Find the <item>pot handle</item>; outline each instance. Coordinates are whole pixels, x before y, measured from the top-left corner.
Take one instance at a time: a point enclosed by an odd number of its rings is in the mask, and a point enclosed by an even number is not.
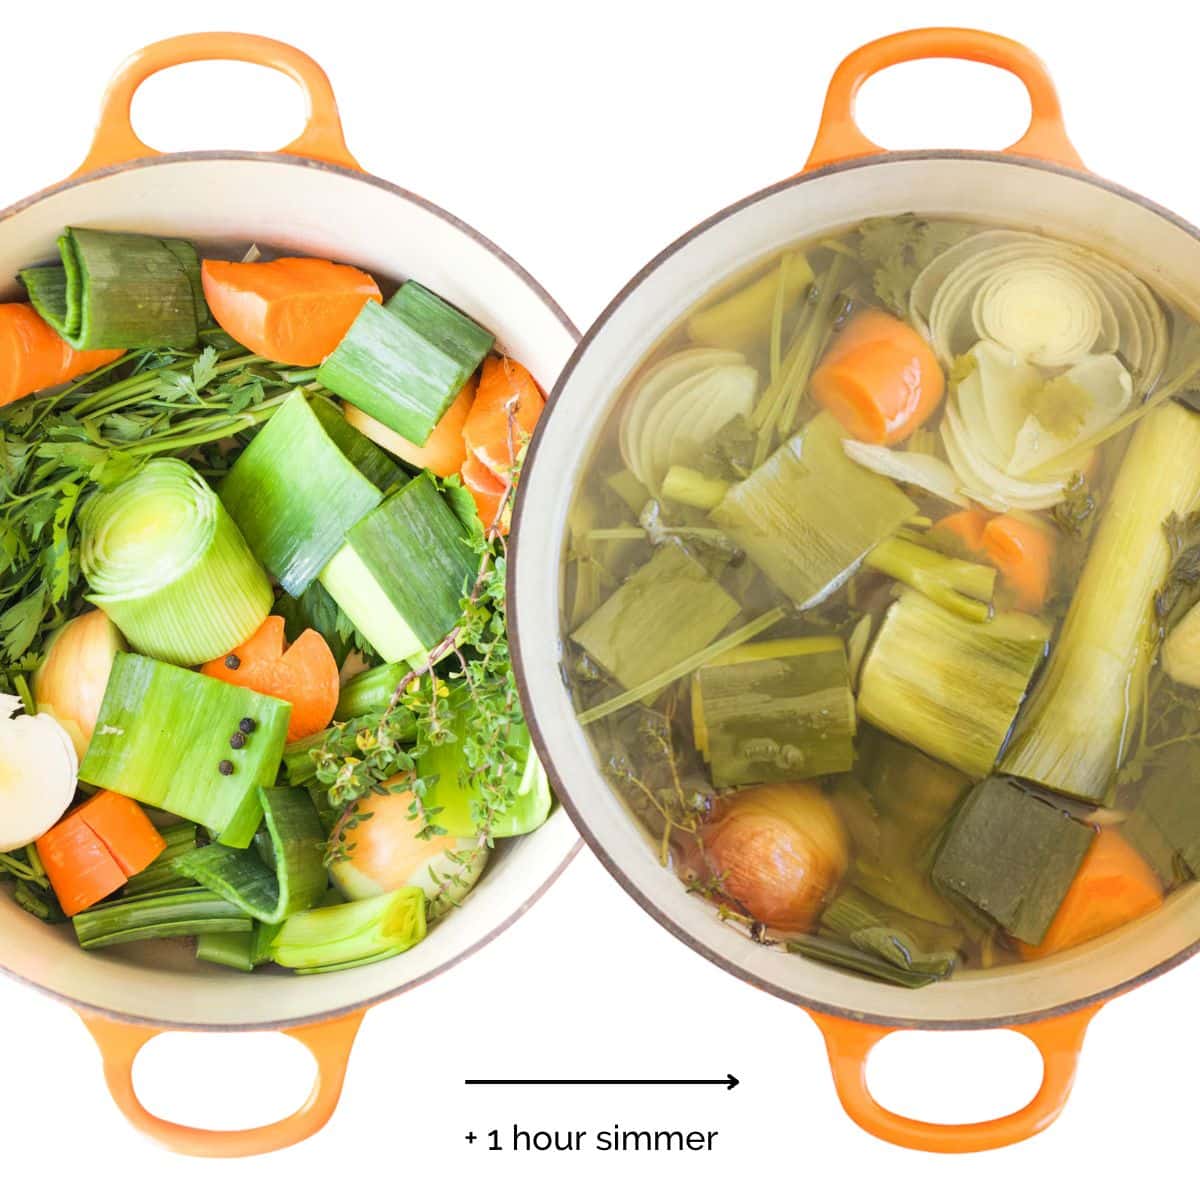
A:
[[[1020,139],[1003,153],[1041,159],[1084,170],[1082,161],[1067,135],[1056,89],[1043,62],[1023,44],[997,34],[965,28],[935,27],[909,30],[875,40],[854,51],[841,62],[830,82],[816,138],[804,171],[846,160],[886,152],[863,134],[855,119],[855,102],[860,87],[875,73],[900,63],[931,58],[954,58],[1001,67],[1018,77],[1028,90],[1032,113],[1029,126]]]
[[[238,61],[272,68],[290,77],[303,91],[308,109],[303,133],[279,152],[362,170],[346,145],[332,88],[325,72],[311,57],[289,44],[258,35],[228,32],[186,34],[156,42],[132,54],[113,76],[102,101],[100,115],[89,153],[72,177],[139,158],[156,156],[159,152],[142,142],[133,129],[130,110],[136,90],[151,76],[168,68],[190,62],[219,60]]]
[[[173,1152],[199,1157],[230,1158],[264,1154],[296,1144],[318,1133],[330,1119],[339,1101],[350,1053],[366,1010],[329,1020],[279,1031],[305,1045],[317,1063],[317,1076],[311,1094],[295,1113],[277,1122],[250,1129],[229,1131],[201,1129],[171,1122],[150,1113],[137,1096],[132,1077],[133,1065],[140,1051],[151,1039],[169,1030],[123,1022],[80,1010],[79,1014],[101,1052],[106,1083],[117,1106],[133,1127]]]
[[[849,1117],[870,1134],[904,1148],[945,1153],[962,1153],[994,1149],[1024,1140],[1046,1129],[1061,1114],[1074,1082],[1078,1058],[1089,1022],[1103,1005],[1098,1003],[1067,1014],[1009,1028],[1024,1035],[1035,1044],[1043,1059],[1043,1080],[1037,1093],[1023,1109],[991,1120],[962,1124],[939,1124],[905,1117],[880,1105],[870,1093],[866,1078],[866,1064],[872,1048],[897,1029],[872,1025],[808,1010],[824,1037],[838,1098]]]

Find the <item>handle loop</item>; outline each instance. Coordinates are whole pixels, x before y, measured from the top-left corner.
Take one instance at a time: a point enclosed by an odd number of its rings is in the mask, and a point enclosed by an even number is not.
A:
[[[1008,1027],[1032,1040],[1043,1058],[1043,1080],[1037,1093],[1023,1109],[997,1118],[973,1123],[945,1125],[906,1117],[880,1105],[871,1095],[865,1075],[869,1052],[885,1037],[896,1030],[809,1011],[824,1037],[837,1094],[847,1114],[863,1129],[881,1139],[906,1148],[946,1153],[974,1152],[1002,1147],[1028,1138],[1046,1129],[1062,1112],[1074,1081],[1078,1058],[1088,1025],[1102,1005],[1098,1004],[1058,1017]]]
[[[1029,93],[1032,113],[1027,131],[1003,153],[1046,160],[1084,170],[1082,161],[1067,135],[1056,89],[1043,62],[1026,46],[1000,35],[966,28],[939,27],[908,30],[867,43],[846,57],[835,72],[829,86],[816,138],[804,171],[853,158],[884,153],[884,149],[868,139],[856,123],[855,112],[856,95],[868,78],[889,67],[909,61],[948,58],[977,62],[1005,69],[1019,78]]]
[[[275,69],[292,79],[305,94],[307,110],[303,133],[278,153],[302,156],[361,170],[345,143],[335,98],[327,75],[311,57],[287,43],[252,34],[215,32],[181,35],[152,44],[132,54],[118,70],[102,99],[100,116],[89,153],[72,177],[139,158],[156,156],[160,153],[140,140],[132,127],[131,106],[136,91],[150,76],[174,66],[197,61],[238,61]]]
[[[252,1129],[231,1131],[207,1130],[170,1122],[149,1112],[138,1098],[131,1075],[137,1055],[150,1040],[167,1030],[122,1022],[82,1011],[78,1013],[94,1038],[103,1059],[105,1079],[113,1099],[127,1120],[139,1131],[176,1153],[199,1157],[232,1158],[264,1154],[299,1143],[320,1131],[331,1118],[340,1098],[349,1056],[365,1011],[326,1021],[279,1031],[303,1044],[316,1060],[318,1072],[311,1094],[295,1113],[279,1121]]]

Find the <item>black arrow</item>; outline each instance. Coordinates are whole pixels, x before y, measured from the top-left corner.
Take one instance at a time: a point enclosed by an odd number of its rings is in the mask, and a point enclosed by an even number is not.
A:
[[[724,1078],[716,1079],[526,1079],[493,1080],[483,1079],[468,1079],[463,1082],[469,1086],[679,1086],[717,1085],[732,1091],[741,1082],[730,1072]]]

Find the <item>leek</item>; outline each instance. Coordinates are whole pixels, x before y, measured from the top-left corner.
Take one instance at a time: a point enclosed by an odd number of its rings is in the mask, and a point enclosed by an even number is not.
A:
[[[667,542],[571,634],[572,639],[597,663],[625,688],[635,687],[710,644],[740,611],[740,606],[696,559],[674,542]]]
[[[791,309],[802,299],[812,285],[814,273],[806,257],[799,253],[788,253],[779,263],[730,295],[725,296],[690,316],[687,323],[688,338],[694,343],[738,349],[766,339],[771,327],[772,314],[777,305],[783,310]]]
[[[340,344],[319,368],[316,381],[417,446],[423,446],[435,425],[482,362],[495,341],[490,333],[416,282],[410,280],[383,307],[372,300],[365,305]]]
[[[191,822],[183,821],[159,830],[167,845],[150,866],[129,878],[123,889],[125,897],[180,888],[179,877],[173,868],[174,861],[195,849],[197,841],[197,826]]]
[[[948,976],[955,967],[964,936],[961,930],[923,920],[883,903],[853,887],[842,890],[821,916],[821,930],[844,938],[861,950],[875,954],[895,967],[941,978]]]
[[[989,619],[997,571],[989,566],[949,557],[905,538],[893,537],[881,543],[866,556],[866,565],[914,588],[949,611],[968,620],[981,622]]]
[[[384,664],[351,677],[342,684],[334,717],[338,721],[346,721],[387,709],[393,698],[396,689],[409,673],[410,669],[405,662]]]
[[[812,934],[791,935],[785,945],[787,950],[818,962],[889,983],[911,988],[919,988],[944,978],[944,974],[930,974],[898,966],[875,953],[831,937]]]
[[[80,768],[80,779],[97,787],[107,788],[214,830],[225,845],[248,847],[262,818],[257,787],[273,785],[280,763],[292,705],[202,674],[130,654],[119,654],[114,662],[92,740]],[[246,718],[255,724],[241,748],[233,749],[229,740]],[[232,766],[228,774],[221,767],[223,761]]]
[[[710,515],[714,522],[733,536],[750,558],[780,590],[802,608],[817,604],[833,593],[856,570],[864,556],[917,514],[917,507],[894,483],[852,462],[842,450],[840,424],[828,413],[819,415],[745,480],[733,486]]]
[[[889,609],[861,671],[858,711],[860,718],[976,778],[988,774],[1004,744],[1035,669],[1042,660],[1051,630],[1041,621],[1027,614],[1006,612],[983,624],[958,617],[916,591],[905,590]]]
[[[136,348],[185,349],[197,343],[199,329],[209,322],[201,285],[199,259],[192,244],[181,239],[70,228],[57,240],[61,266],[31,268],[19,273],[35,309],[60,336],[76,349]]]
[[[406,951],[423,940],[426,934],[426,896],[420,887],[408,887],[376,897],[334,905],[296,914],[287,919],[277,933],[271,947],[274,960],[278,965],[300,970],[311,970],[379,960]]]
[[[717,788],[737,787],[753,783],[802,779],[848,771],[854,764],[855,709],[844,644],[837,638],[797,638],[747,644],[721,655],[697,671],[692,678],[692,716],[696,746],[710,766],[713,783]]]
[[[80,567],[91,589],[87,599],[105,611],[135,650],[173,664],[193,665],[222,655],[249,638],[270,612],[274,596],[268,579],[218,497],[194,469],[177,458],[154,459],[113,489],[96,494],[84,507],[81,518]]]
[[[90,950],[144,940],[200,935],[211,932],[250,933],[252,923],[237,906],[203,888],[191,887],[130,899],[123,899],[98,905],[73,917],[74,930],[82,948]]]
[[[345,543],[320,573],[322,584],[355,627],[385,661],[422,663],[459,621],[464,600],[479,568],[479,553],[468,545],[468,535],[434,480],[423,473],[396,492],[349,530]]]
[[[1095,830],[1009,779],[993,777],[978,785],[956,811],[937,854],[932,873],[934,884],[948,896],[966,902],[1022,941],[1035,946],[1041,942],[1096,835]]]
[[[327,839],[312,802],[306,791],[294,788],[259,788],[258,795],[269,845],[268,862],[254,849],[236,849],[214,843],[197,848],[173,861],[173,870],[230,901],[254,920],[277,925],[293,913],[309,909],[323,897],[328,883],[324,860]]]
[[[1186,515],[1200,502],[1200,417],[1174,403],[1156,408],[1140,422],[1124,456],[1047,669],[1036,688],[1002,763],[1002,770],[1094,803],[1110,803],[1112,784],[1138,722],[1143,678],[1153,649],[1154,596],[1166,579],[1172,556],[1162,525],[1173,514]]]
[[[1195,799],[1195,781],[1197,777],[1197,750],[1194,742],[1178,742],[1167,746],[1156,754],[1147,767],[1136,806],[1121,827],[1122,834],[1153,868],[1167,887],[1200,876],[1200,808]]]
[[[723,480],[713,479],[692,468],[676,465],[672,465],[662,481],[661,494],[665,500],[687,505],[707,511],[715,507],[724,499],[730,485]]]
[[[352,526],[381,503],[384,488],[401,483],[408,477],[323,399],[311,399],[298,389],[284,402],[234,464],[221,485],[219,496],[257,557],[290,595],[300,596],[339,549]]]

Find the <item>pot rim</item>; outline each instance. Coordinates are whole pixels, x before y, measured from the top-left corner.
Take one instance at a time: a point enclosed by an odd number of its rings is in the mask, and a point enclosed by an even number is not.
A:
[[[109,176],[181,162],[266,162],[294,166],[338,175],[392,194],[435,216],[472,240],[502,263],[534,293],[576,344],[582,334],[546,288],[520,263],[489,238],[458,217],[416,193],[373,174],[315,158],[275,152],[226,150],[208,150],[167,153],[137,158],[64,179],[0,209],[0,224],[50,197]],[[446,962],[378,995],[300,1018],[237,1023],[175,1022],[169,1026],[173,1032],[269,1032],[304,1026],[361,1012],[392,999],[439,976],[480,951],[506,931],[547,893],[583,848],[583,841],[578,836],[558,865],[526,900],[497,925]],[[21,975],[0,962],[0,977],[12,980],[71,1007],[128,1024],[163,1029],[162,1022],[83,1001]]]
[[[926,1019],[865,1012],[813,1000],[767,980],[722,954],[707,942],[690,934],[643,892],[612,857],[564,785],[532,700],[526,675],[519,622],[514,621],[509,632],[514,673],[532,739],[555,792],[586,844],[627,894],[662,927],[702,957],[742,981],[794,1005],[823,1014],[887,1028],[944,1031],[966,1031],[1023,1025],[1065,1015],[1099,1004],[1153,980],[1200,952],[1200,939],[1130,979],[1060,1004],[997,1018]],[[555,407],[580,362],[616,312],[643,283],[693,241],[723,221],[765,199],[822,178],[884,163],[942,160],[975,161],[1014,165],[1070,178],[1103,189],[1150,211],[1200,242],[1200,229],[1172,210],[1120,184],[1089,171],[1046,160],[1007,153],[953,149],[889,151],[840,161],[782,179],[727,205],[677,237],[639,269],[615,295],[578,342],[547,399],[546,414],[535,431],[526,455],[525,471],[535,459]],[[521,551],[521,525],[528,489],[517,489],[509,547],[513,612],[519,612],[520,599],[515,566]]]

